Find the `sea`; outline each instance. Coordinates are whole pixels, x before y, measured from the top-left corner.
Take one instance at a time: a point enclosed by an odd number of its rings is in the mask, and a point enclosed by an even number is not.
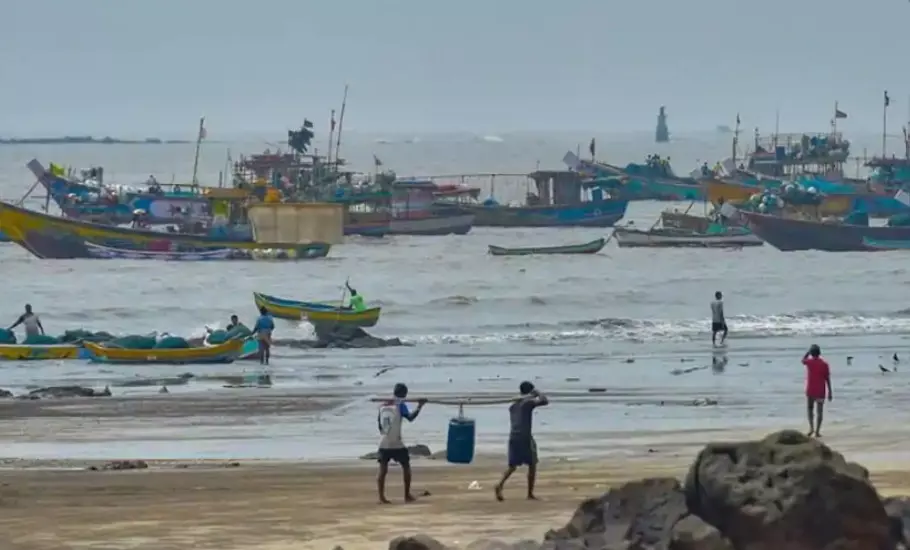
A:
[[[610,229],[474,229],[466,236],[349,238],[324,260],[295,263],[162,263],[134,261],[38,260],[14,244],[0,244],[4,289],[0,312],[11,324],[30,302],[51,335],[78,328],[124,334],[159,332],[195,336],[236,314],[250,326],[255,318],[253,291],[306,300],[340,300],[346,280],[383,313],[379,325],[368,330],[377,336],[400,338],[408,346],[361,350],[276,348],[268,370],[275,385],[270,389],[229,390],[210,383],[172,387],[168,399],[201,399],[212,392],[235,392],[239,400],[253,392],[350,395],[340,405],[313,416],[250,413],[241,423],[213,417],[108,420],[62,431],[48,430],[39,419],[6,438],[1,456],[27,458],[230,458],[346,460],[374,450],[377,440],[375,397],[388,397],[395,382],[408,383],[412,395],[513,395],[523,379],[554,395],[550,406],[537,412],[535,432],[542,455],[574,457],[628,454],[665,445],[702,444],[707,434],[728,437],[786,428],[805,429],[802,354],[815,342],[832,365],[835,399],[826,411],[827,438],[848,441],[879,458],[907,458],[893,431],[907,424],[910,349],[910,263],[903,253],[780,252],[768,246],[734,250],[618,249],[613,242],[594,256],[491,257],[487,245],[519,246],[579,243],[610,235]],[[587,154],[591,136],[546,134],[383,136],[363,134],[344,141],[341,155],[366,173],[374,169],[373,156],[401,176],[447,175],[447,179],[477,185],[504,201],[520,199],[528,188],[523,174],[539,168],[558,169],[567,149]],[[108,182],[137,185],[153,174],[161,181],[187,182],[192,176],[194,145],[53,145],[0,147],[0,197],[17,201],[34,182],[24,165],[32,158],[78,167],[104,165]],[[252,363],[212,366],[101,366],[79,361],[4,363],[0,369],[0,387],[18,393],[48,385],[111,386],[116,395],[140,397],[158,388],[123,388],[120,382],[141,377],[255,373],[260,367]],[[729,154],[730,135],[706,133],[655,146],[646,135],[595,136],[597,156],[622,165],[659,153],[683,173]],[[507,405],[430,405],[405,431],[407,441],[444,449],[449,420],[462,414],[476,421],[478,453],[502,454],[508,427]],[[279,146],[263,140],[203,143],[198,180],[215,185],[227,159]],[[710,340],[710,304],[715,291],[723,291],[730,333],[726,348],[713,349]],[[635,202],[625,220],[647,229],[665,208],[702,210],[704,205]],[[308,323],[277,322],[276,339],[301,340],[314,336]],[[24,203],[40,209],[44,202],[38,191]]]

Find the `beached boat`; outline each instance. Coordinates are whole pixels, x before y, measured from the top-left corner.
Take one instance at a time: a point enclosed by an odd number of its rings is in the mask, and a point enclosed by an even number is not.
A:
[[[583,182],[580,173],[568,171],[538,171],[528,175],[534,182],[537,192],[528,194],[524,206],[501,205],[491,198],[480,204],[461,197],[455,203],[458,207],[466,209],[476,215],[474,225],[492,227],[611,227],[624,217],[629,200],[612,198],[605,190],[607,182]],[[437,205],[452,205],[454,200],[439,198]]]
[[[602,238],[584,244],[542,247],[510,248],[488,245],[489,254],[496,256],[514,256],[535,255],[558,254],[595,254],[601,250],[606,245],[606,240]]]
[[[782,251],[820,250],[838,252],[876,250],[866,245],[866,239],[876,242],[891,241],[910,241],[910,227],[906,226],[891,227],[886,226],[853,225],[844,223],[813,220],[788,218],[750,212],[741,212],[753,233],[772,246]]]
[[[242,352],[244,344],[242,340],[228,340],[222,344],[187,348],[167,349],[127,349],[107,346],[89,342],[83,344],[91,354],[90,359],[97,362],[116,363],[149,364],[185,364],[228,363],[233,362]]]
[[[348,309],[340,308],[333,304],[290,300],[254,292],[254,301],[257,307],[264,307],[273,317],[290,320],[306,320],[312,323],[321,323],[340,324],[361,327],[372,327],[378,322],[381,312],[381,308],[377,307],[358,312]]]
[[[69,344],[34,345],[18,344],[2,344],[0,347],[0,360],[50,360],[73,359],[81,358],[79,353],[83,351],[80,346]]]
[[[311,245],[302,245],[292,250],[241,250],[226,248],[194,252],[147,251],[123,249],[92,244],[87,242],[86,247],[91,257],[98,259],[154,260],[161,261],[207,261],[240,260],[279,260],[324,258],[328,253],[331,247],[323,243],[315,243]]]
[[[87,244],[127,250],[198,253],[226,248],[251,254],[258,250],[286,251],[288,257],[306,258],[316,244],[316,250],[328,250],[329,243],[298,244],[299,242],[283,243],[229,240],[217,237],[177,233],[169,233],[103,225],[57,217],[25,209],[0,201],[0,226],[12,240],[39,258],[61,259],[94,258]],[[337,205],[304,204],[300,207],[326,207],[339,210],[339,235],[341,230],[340,210]],[[260,236],[276,234],[277,230],[262,231]],[[274,205],[255,205],[265,210]],[[283,203],[277,206],[297,207]]]
[[[747,231],[732,228],[722,233],[711,234],[707,233],[697,233],[675,229],[664,229],[638,230],[625,227],[616,227],[613,232],[619,248],[645,247],[682,248],[690,247],[697,248],[736,248],[748,246],[761,246],[763,241]]]

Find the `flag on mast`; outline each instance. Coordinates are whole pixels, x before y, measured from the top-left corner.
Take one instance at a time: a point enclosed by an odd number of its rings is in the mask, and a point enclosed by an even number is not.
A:
[[[201,117],[200,119],[198,135],[198,140],[201,141],[207,138],[207,132],[205,126],[205,117]]]
[[[847,117],[847,113],[839,109],[838,102],[836,102],[835,105],[835,111],[834,118],[837,119],[846,119]]]
[[[595,138],[592,138],[589,145],[589,151],[592,157],[594,157],[596,149]]]
[[[334,132],[334,131],[336,127],[335,115],[335,111],[334,108],[331,112],[330,127],[330,131]]]
[[[887,91],[884,91],[884,107],[887,108],[890,104],[890,99],[889,95]]]
[[[383,164],[379,158],[374,154],[373,157],[375,166],[378,167],[382,166]]]

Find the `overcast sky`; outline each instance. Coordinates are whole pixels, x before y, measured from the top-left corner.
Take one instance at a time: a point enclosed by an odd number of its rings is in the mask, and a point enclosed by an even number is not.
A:
[[[330,109],[339,107],[345,82],[351,85],[345,128],[380,133],[460,130],[488,134],[519,130],[652,131],[658,106],[667,105],[673,132],[732,126],[738,110],[746,127],[772,127],[779,108],[783,130],[826,130],[836,99],[850,117],[840,125],[847,131],[875,131],[881,128],[883,89],[891,91],[890,117],[895,130],[908,116],[910,77],[906,61],[910,4],[905,0],[762,0],[633,0],[325,0],[7,0],[0,23],[0,136],[75,133],[192,138],[199,115],[207,115],[210,138],[281,131],[305,116],[325,124]]]

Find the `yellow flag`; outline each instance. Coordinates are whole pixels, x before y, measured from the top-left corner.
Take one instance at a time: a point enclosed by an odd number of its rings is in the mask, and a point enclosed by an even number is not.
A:
[[[51,162],[50,165],[49,170],[52,175],[59,177],[63,177],[65,174],[65,169],[61,166]]]

